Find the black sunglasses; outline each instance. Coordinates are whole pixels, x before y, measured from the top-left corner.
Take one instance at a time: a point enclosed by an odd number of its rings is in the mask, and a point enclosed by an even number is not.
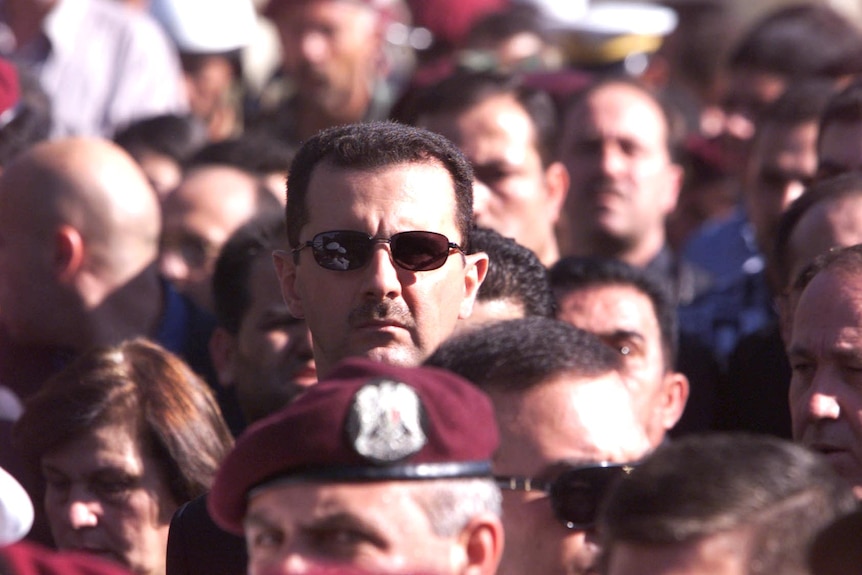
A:
[[[635,467],[631,464],[600,463],[596,465],[567,468],[552,481],[544,481],[529,477],[509,476],[495,476],[496,482],[501,489],[523,491],[539,491],[547,493],[555,516],[569,529],[588,529],[595,525],[600,505],[616,481],[629,474]]]
[[[412,271],[427,271],[441,268],[453,250],[464,253],[459,245],[449,241],[445,235],[427,231],[409,231],[397,233],[388,238],[373,237],[358,231],[339,230],[319,233],[303,244],[291,250],[297,263],[300,251],[311,246],[316,263],[325,269],[337,271],[347,271],[361,268],[369,262],[372,256],[374,245],[378,243],[389,243],[393,263],[404,269]]]

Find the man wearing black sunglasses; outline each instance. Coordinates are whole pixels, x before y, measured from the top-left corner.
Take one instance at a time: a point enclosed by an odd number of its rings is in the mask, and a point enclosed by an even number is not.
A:
[[[495,477],[503,492],[503,521],[507,539],[498,575],[521,575],[529,572],[546,575],[578,575],[595,572],[599,550],[595,526],[598,509],[611,485],[628,474],[650,446],[643,426],[637,420],[632,401],[619,373],[623,365],[618,354],[594,335],[552,318],[531,317],[498,322],[448,339],[428,360],[427,364],[446,368],[475,383],[491,396],[500,432],[500,445],[493,462]]]
[[[317,372],[323,376],[345,357],[360,356],[398,365],[417,365],[453,332],[457,320],[470,316],[476,293],[487,271],[488,257],[483,253],[469,254],[469,231],[472,225],[472,169],[451,141],[427,131],[392,123],[366,123],[339,127],[321,132],[303,145],[292,163],[288,188],[287,221],[290,251],[276,252],[275,263],[285,299],[294,316],[305,318],[312,334]]]

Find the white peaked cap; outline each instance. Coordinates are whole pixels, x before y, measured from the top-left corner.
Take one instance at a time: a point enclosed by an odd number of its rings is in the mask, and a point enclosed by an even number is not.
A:
[[[222,53],[244,48],[251,41],[256,25],[256,13],[252,0],[150,0],[150,11],[153,16],[163,27],[181,52],[200,53]]]
[[[0,547],[12,544],[23,538],[29,531],[32,525],[34,517],[33,505],[27,493],[17,480],[2,468],[0,468]]]

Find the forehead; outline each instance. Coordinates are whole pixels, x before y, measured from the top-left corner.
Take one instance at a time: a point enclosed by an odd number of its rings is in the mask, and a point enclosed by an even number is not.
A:
[[[788,250],[791,281],[818,255],[836,246],[851,246],[862,242],[862,189],[854,195],[830,201],[824,201],[812,207],[797,223],[790,236]]]
[[[274,9],[273,17],[279,26],[295,30],[330,25],[336,25],[340,27],[349,27],[356,30],[361,30],[376,18],[377,12],[366,3],[360,0],[271,0],[271,2],[281,4]]]
[[[501,435],[500,447],[495,457],[495,472],[519,474],[537,473],[555,462],[587,463],[605,461],[625,462],[637,459],[649,448],[642,428],[636,420],[630,394],[618,373],[609,372],[600,376],[583,377],[572,374],[560,374],[539,385],[522,392],[494,392],[490,394],[494,404]]]
[[[502,141],[519,144],[525,147],[535,147],[535,131],[530,117],[527,112],[512,94],[496,94],[483,99],[469,107],[456,113],[442,113],[428,116],[422,120],[422,124],[454,141],[469,155],[470,148],[481,142],[494,141]]]
[[[792,337],[794,344],[799,343],[817,345],[830,342],[836,338],[842,339],[842,334],[851,332],[856,333],[862,331],[862,275],[862,271],[852,272],[831,268],[817,274],[803,291],[796,306]]]
[[[390,235],[402,231],[416,230],[437,231],[454,240],[457,236],[455,191],[452,177],[442,165],[436,162],[404,163],[369,170],[343,169],[323,163],[314,168],[307,192],[308,222],[301,233],[310,237],[317,233],[339,229],[363,231],[371,235],[382,234]]]
[[[59,469],[68,473],[84,474],[92,470],[110,467],[124,469],[130,472],[139,472],[143,466],[142,458],[137,438],[127,424],[115,423],[99,426],[45,454],[42,458],[43,465]]]
[[[667,128],[662,108],[647,93],[636,87],[623,84],[612,84],[596,89],[570,113],[571,122],[567,122],[567,130],[590,133],[598,131],[602,133],[618,131],[622,134],[637,135],[638,139],[665,140]]]
[[[632,286],[617,284],[610,284],[583,287],[566,292],[558,297],[559,317],[587,331],[601,334],[605,334],[620,330],[637,332],[648,338],[660,338],[658,322],[651,300],[644,294]]]

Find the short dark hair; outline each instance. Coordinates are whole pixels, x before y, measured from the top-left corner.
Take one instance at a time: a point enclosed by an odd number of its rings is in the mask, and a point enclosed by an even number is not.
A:
[[[754,24],[736,45],[729,55],[728,66],[732,69],[749,69],[766,71],[791,78],[807,76],[837,77],[862,72],[862,36],[854,24],[838,12],[825,4],[808,3],[780,8],[766,15]]]
[[[570,256],[560,260],[549,269],[549,279],[557,300],[564,294],[586,288],[614,285],[630,286],[650,299],[659,326],[666,369],[673,369],[676,362],[678,347],[678,321],[673,299],[666,288],[665,284],[645,270],[612,258]]]
[[[516,391],[533,387],[559,374],[568,373],[583,377],[593,377],[620,370],[622,366],[621,356],[601,341],[597,336],[556,319],[535,316],[523,318],[499,321],[449,338],[426,360],[424,364],[449,369],[485,390]]]
[[[533,127],[534,144],[545,168],[555,161],[559,126],[556,109],[553,101],[547,93],[539,89],[526,86],[519,76],[491,71],[479,71],[459,70],[438,82],[423,89],[416,97],[408,119],[410,123],[422,124],[422,119],[434,116],[459,114],[490,98],[500,96],[511,96],[527,115]]]
[[[135,160],[140,160],[143,153],[150,151],[169,157],[181,165],[204,145],[207,140],[206,128],[200,119],[192,115],[164,114],[137,120],[125,126],[114,135],[113,141],[128,152]]]
[[[13,429],[13,443],[35,464],[44,456],[100,426],[118,423],[125,425],[138,434],[142,452],[151,454],[161,467],[172,495],[179,504],[207,492],[218,466],[233,444],[232,437],[223,419],[212,391],[180,358],[158,345],[142,337],[111,346],[94,348],[80,356],[46,382],[42,388],[26,402],[25,411]]]
[[[819,122],[818,143],[818,157],[823,134],[830,125],[848,123],[862,123],[862,80],[857,79],[849,84],[832,96],[821,113]]]
[[[285,141],[262,131],[245,132],[241,136],[210,143],[202,147],[187,160],[184,167],[187,169],[197,165],[214,164],[229,165],[237,167],[254,174],[262,176],[272,172],[287,172],[289,166],[296,153],[296,149]]]
[[[752,574],[804,574],[807,545],[818,530],[834,518],[855,508],[856,502],[851,489],[821,456],[789,441],[765,435],[730,434],[687,436],[662,446],[615,486],[607,500],[599,519],[599,530],[604,540],[605,562],[612,558],[616,544],[674,545],[742,528],[747,529],[752,542],[747,563]]]
[[[762,114],[758,116],[758,131],[765,125],[797,125],[802,123],[818,121],[835,93],[835,86],[833,82],[817,78],[810,78],[791,84],[777,99],[766,107]]]
[[[238,333],[243,319],[251,305],[250,276],[253,265],[260,258],[270,258],[273,250],[287,248],[286,226],[280,212],[272,212],[257,216],[236,230],[223,246],[216,261],[212,281],[214,309],[218,324],[234,335]],[[272,281],[276,281],[274,271]]]
[[[314,170],[322,164],[344,169],[372,170],[404,163],[438,164],[447,170],[453,182],[456,205],[455,223],[462,236],[460,244],[465,250],[469,250],[469,239],[473,221],[473,172],[469,163],[455,145],[445,138],[430,131],[393,122],[369,122],[329,128],[318,133],[303,144],[298,151],[289,169],[288,194],[286,213],[288,237],[291,247],[299,246],[300,229],[308,222],[307,193]]]
[[[778,223],[773,257],[775,270],[778,274],[781,288],[785,288],[791,285],[795,278],[791,277],[792,265],[792,255],[790,251],[790,239],[796,227],[806,214],[816,206],[828,202],[834,202],[847,197],[862,196],[862,174],[855,172],[848,172],[815,182],[783,213]]]
[[[554,317],[555,305],[546,270],[534,252],[510,238],[505,237],[492,229],[478,228],[471,232],[472,252],[486,252],[489,256],[488,271],[477,293],[477,301],[508,300],[518,302],[523,306],[525,315],[532,316]]]

